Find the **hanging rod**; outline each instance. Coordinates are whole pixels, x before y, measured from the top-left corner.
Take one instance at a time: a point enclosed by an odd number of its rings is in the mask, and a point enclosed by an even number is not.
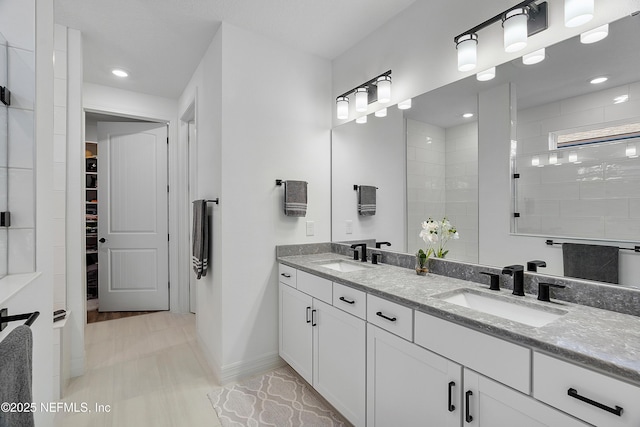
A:
[[[218,205],[219,205],[219,198],[215,198],[217,199],[211,199],[213,200],[208,199],[204,199],[202,200],[206,203],[214,203]],[[195,200],[191,202],[194,203],[197,201]]]
[[[353,185],[353,189],[357,191],[360,186],[361,185]],[[380,188],[376,187],[374,188],[378,189]]]
[[[640,253],[640,246],[636,246],[632,248],[619,247],[620,250],[626,250],[636,252],[636,253]],[[548,239],[545,242],[545,244],[549,246],[557,245],[561,245],[564,243],[560,242],[555,242],[554,240]]]
[[[30,327],[38,317],[40,313],[37,311],[30,313],[28,313],[17,315],[8,316],[8,309],[4,308],[0,310],[0,331],[5,329],[8,323],[15,321],[25,320],[27,321],[23,324]]]

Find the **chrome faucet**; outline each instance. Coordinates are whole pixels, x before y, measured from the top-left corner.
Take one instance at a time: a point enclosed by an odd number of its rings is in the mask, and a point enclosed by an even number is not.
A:
[[[524,265],[511,265],[503,268],[502,270],[502,274],[507,274],[513,277],[513,295],[524,296]]]
[[[358,259],[357,253],[358,255],[356,248],[361,247],[360,258],[361,262],[367,262],[366,243],[361,243],[357,244],[352,244],[350,249],[354,249],[354,260]]]

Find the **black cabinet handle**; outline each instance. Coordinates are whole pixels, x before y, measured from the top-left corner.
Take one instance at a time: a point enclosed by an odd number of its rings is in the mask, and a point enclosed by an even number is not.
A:
[[[380,311],[379,310],[376,314],[376,315],[385,319],[392,322],[394,322],[398,319],[395,317],[391,318],[386,316]]]
[[[348,300],[343,297],[341,297],[338,299],[349,304],[353,304],[356,302],[353,300]]]
[[[621,416],[623,412],[623,408],[616,405],[614,409],[610,407],[578,394],[577,390],[573,388],[568,388],[568,395],[574,398],[603,410],[609,412],[618,416]]]
[[[291,276],[290,274],[286,273],[281,273],[281,277],[282,276],[286,278],[290,278]]]
[[[311,309],[311,307],[306,307],[306,323],[311,323],[311,321],[309,317],[309,313]]]
[[[473,394],[472,390],[468,390],[465,394],[465,407],[466,405],[465,412],[465,419],[467,423],[471,423],[473,420],[473,418],[470,413],[470,398]]]
[[[448,411],[451,412],[455,411],[456,407],[452,403],[452,390],[454,386],[455,388],[455,383],[456,382],[452,381],[448,383]]]
[[[315,318],[315,313],[318,311],[314,309],[314,310],[311,311],[312,326],[317,326],[317,324]]]

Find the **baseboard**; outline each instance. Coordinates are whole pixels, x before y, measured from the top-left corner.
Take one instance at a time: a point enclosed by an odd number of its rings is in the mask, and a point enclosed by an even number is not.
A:
[[[222,385],[271,370],[285,365],[285,362],[279,357],[278,353],[271,353],[249,361],[240,361],[222,367],[215,357],[203,343],[199,336],[197,340],[207,360],[209,366],[212,370],[217,383]]]

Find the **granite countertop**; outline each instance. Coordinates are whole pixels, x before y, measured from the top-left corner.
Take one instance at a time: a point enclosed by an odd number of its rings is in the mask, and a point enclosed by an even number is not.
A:
[[[537,301],[536,296],[528,294],[524,297],[513,296],[509,290],[491,291],[485,285],[430,273],[426,276],[419,276],[413,270],[384,264],[374,265],[367,263],[370,268],[351,272],[340,272],[322,266],[322,261],[343,260],[358,263],[350,258],[331,252],[308,255],[282,256],[277,259],[281,263],[369,293],[383,297],[409,307],[480,331],[512,342],[530,347],[572,362],[582,364],[640,386],[640,317],[633,316],[552,299],[551,303]],[[482,293],[494,298],[507,299],[518,304],[534,305],[547,311],[567,313],[543,327],[534,327],[443,301],[437,295],[463,289],[473,289],[473,293]]]

